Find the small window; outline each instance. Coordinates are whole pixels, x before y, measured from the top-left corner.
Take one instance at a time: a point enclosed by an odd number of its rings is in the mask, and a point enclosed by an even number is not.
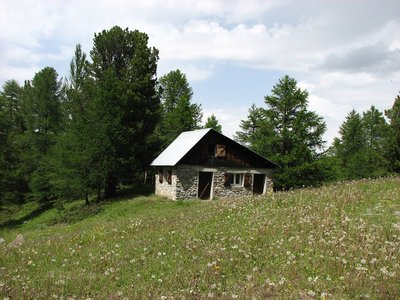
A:
[[[234,173],[232,177],[233,177],[233,185],[236,186],[243,186],[243,174],[241,173]]]
[[[224,184],[226,186],[243,186],[244,178],[244,174],[242,173],[225,173]]]
[[[168,170],[168,174],[167,181],[170,186],[172,183],[172,170]]]
[[[163,175],[164,177],[163,173],[163,169],[159,169],[158,174],[159,183],[163,183]]]

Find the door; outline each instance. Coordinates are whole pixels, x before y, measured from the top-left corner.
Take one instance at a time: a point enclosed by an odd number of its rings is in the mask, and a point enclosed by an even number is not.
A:
[[[199,172],[198,191],[198,197],[199,199],[203,199],[205,200],[210,199],[211,193],[212,182],[213,174],[212,172]]]
[[[263,194],[264,190],[265,176],[264,174],[254,174],[253,189],[253,194],[259,195]]]

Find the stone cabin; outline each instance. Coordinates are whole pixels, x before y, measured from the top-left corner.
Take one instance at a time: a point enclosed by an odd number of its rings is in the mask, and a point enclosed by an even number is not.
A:
[[[272,192],[273,187],[271,177],[277,165],[220,133],[212,129],[202,129],[182,133],[150,164],[156,168],[155,183],[155,194],[175,200],[180,199],[209,199],[243,195],[262,195]]]

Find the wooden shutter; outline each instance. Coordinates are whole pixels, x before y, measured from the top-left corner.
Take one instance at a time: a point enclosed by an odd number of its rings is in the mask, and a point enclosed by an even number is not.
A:
[[[244,187],[250,187],[252,183],[252,177],[250,173],[246,173],[244,177]]]
[[[171,186],[172,182],[172,170],[169,170],[168,172],[168,176],[167,180],[168,184],[170,184]]]
[[[226,156],[226,152],[225,145],[216,145],[216,156],[219,157],[224,157]]]
[[[232,174],[229,173],[225,173],[224,176],[224,186],[229,186],[231,183]]]
[[[163,183],[163,169],[159,169],[159,175],[158,173],[159,177],[159,183]]]

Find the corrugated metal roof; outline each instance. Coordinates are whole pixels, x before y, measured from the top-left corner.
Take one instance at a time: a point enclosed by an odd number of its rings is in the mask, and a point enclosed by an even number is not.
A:
[[[175,166],[183,157],[189,151],[212,129],[208,128],[206,129],[201,129],[192,131],[182,132],[150,165],[154,166]]]

